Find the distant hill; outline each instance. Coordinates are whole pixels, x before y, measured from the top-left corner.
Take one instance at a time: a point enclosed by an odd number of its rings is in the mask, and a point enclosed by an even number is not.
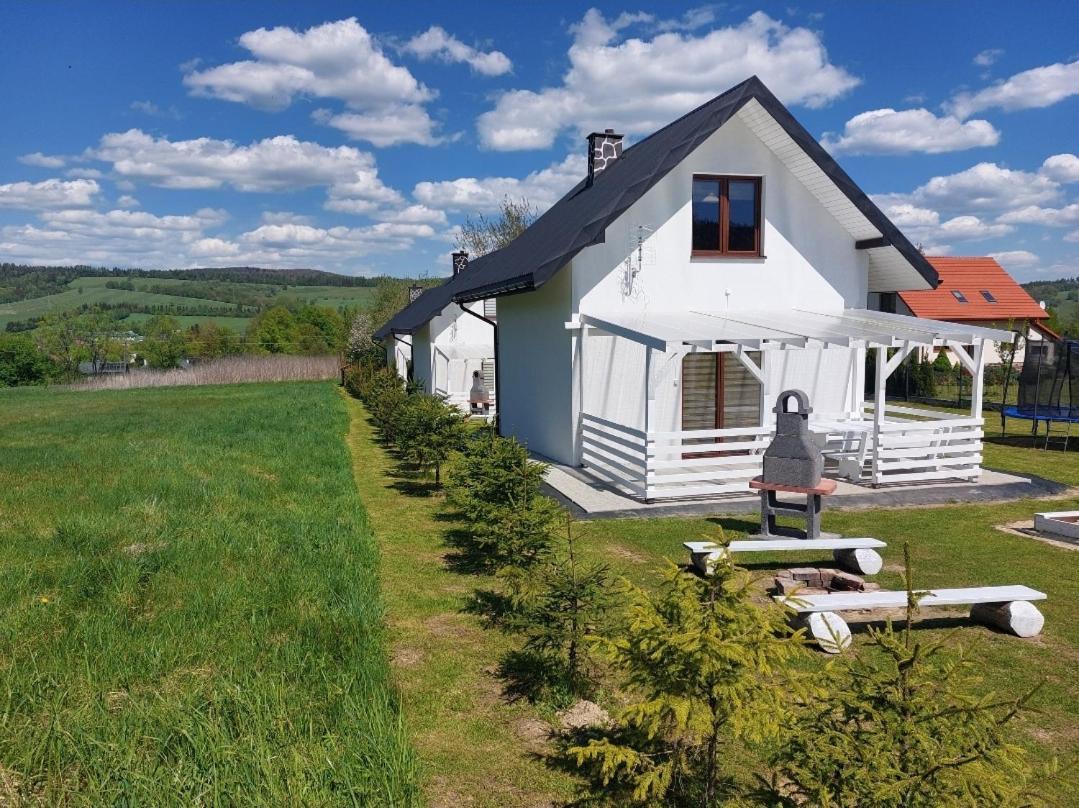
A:
[[[1049,326],[1059,333],[1072,337],[1079,336],[1079,277],[1045,281],[1032,281],[1021,285],[1038,302],[1044,301],[1051,316]]]
[[[388,279],[346,276],[315,269],[272,269],[257,267],[234,267],[157,270],[107,268],[84,266],[33,266],[4,263],[0,265],[0,330],[21,331],[34,328],[41,318],[53,312],[99,307],[127,320],[132,326],[153,314],[168,314],[179,317],[185,325],[212,319],[242,332],[247,319],[276,304],[295,307],[307,304],[329,307],[342,311],[369,306],[378,285]]]

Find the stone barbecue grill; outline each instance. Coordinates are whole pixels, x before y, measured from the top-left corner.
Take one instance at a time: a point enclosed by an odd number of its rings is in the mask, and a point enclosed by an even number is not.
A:
[[[776,435],[763,455],[763,474],[750,482],[750,487],[761,492],[761,537],[785,536],[810,539],[820,538],[820,516],[823,496],[835,492],[836,482],[822,479],[824,460],[821,452],[809,433],[809,415],[812,411],[804,391],[791,389],[781,393],[773,410],[776,415]],[[779,527],[776,519],[782,516],[804,519],[805,530]],[[779,501],[777,492],[803,494],[806,498],[805,504]]]

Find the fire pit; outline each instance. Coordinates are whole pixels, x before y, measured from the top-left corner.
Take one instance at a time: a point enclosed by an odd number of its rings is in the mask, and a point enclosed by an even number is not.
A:
[[[1065,512],[1044,512],[1035,514],[1034,529],[1037,531],[1058,536],[1075,541],[1079,541],[1079,511],[1067,511]]]
[[[878,591],[880,587],[875,583],[864,581],[862,577],[845,571],[829,568],[811,568],[803,567],[780,571],[774,578],[774,590],[776,594],[783,595],[797,594],[802,595],[824,595],[836,592],[859,592]]]

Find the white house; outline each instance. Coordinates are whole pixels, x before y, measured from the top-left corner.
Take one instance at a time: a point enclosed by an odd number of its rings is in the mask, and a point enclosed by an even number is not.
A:
[[[495,400],[494,342],[496,305],[494,300],[478,300],[462,304],[453,301],[451,293],[452,285],[461,273],[471,271],[467,253],[457,252],[452,255],[454,274],[444,284],[411,295],[410,303],[374,334],[386,347],[388,364],[402,376],[420,385],[425,392],[446,396],[447,400],[465,410],[469,410],[469,395],[475,373],[479,373],[493,405]]]
[[[460,304],[498,296],[499,429],[548,459],[585,470],[647,500],[745,491],[749,479],[759,473],[778,393],[793,386],[807,392],[814,408],[813,428],[842,474],[874,483],[978,476],[981,462],[981,375],[984,341],[1010,339],[1004,331],[868,310],[870,294],[936,287],[937,272],[755,76],[623,151],[621,137],[610,130],[589,136],[589,175],[507,247],[486,256],[444,288]],[[950,347],[978,379],[969,418],[884,404],[885,379],[908,353],[922,345]],[[865,401],[866,352],[875,354],[874,397]]]

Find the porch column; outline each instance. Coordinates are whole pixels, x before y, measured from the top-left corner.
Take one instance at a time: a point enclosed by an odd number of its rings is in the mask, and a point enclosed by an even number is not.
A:
[[[873,458],[872,456],[873,483],[877,484],[881,477],[881,471],[879,467],[880,454],[881,427],[884,421],[886,393],[886,381],[888,376],[887,365],[888,360],[887,349],[883,346],[877,346],[876,351],[874,401]]]
[[[644,447],[645,453],[643,475],[644,498],[647,503],[652,501],[652,489],[649,478],[651,464],[649,460],[650,436],[654,428],[654,414],[655,406],[654,391],[652,381],[653,348],[646,345],[644,366],[645,380],[645,399],[644,428],[645,436]]]
[[[984,389],[985,343],[985,339],[977,339],[974,344],[972,357],[974,369],[972,376],[972,393],[971,414],[975,417],[982,417]]]

